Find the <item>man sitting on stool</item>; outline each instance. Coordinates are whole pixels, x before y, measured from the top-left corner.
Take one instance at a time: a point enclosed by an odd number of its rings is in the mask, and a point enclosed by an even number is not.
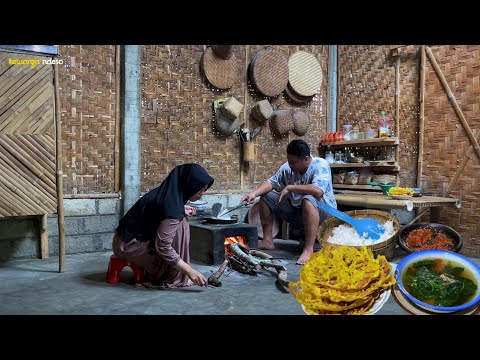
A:
[[[297,264],[302,265],[310,258],[313,253],[314,244],[319,225],[331,215],[318,208],[318,202],[322,201],[335,208],[337,207],[333,192],[332,178],[329,164],[325,159],[311,156],[309,144],[302,140],[292,140],[287,147],[287,162],[280,167],[276,174],[261,184],[254,190],[243,197],[242,202],[250,203],[258,196],[260,196],[260,216],[263,232],[263,240],[259,245],[259,249],[274,249],[272,230],[274,214],[286,221],[296,228],[303,228],[305,235],[305,242],[302,254],[297,260]]]

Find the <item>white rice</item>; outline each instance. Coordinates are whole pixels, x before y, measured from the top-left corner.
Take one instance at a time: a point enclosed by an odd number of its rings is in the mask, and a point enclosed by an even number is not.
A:
[[[365,237],[361,237],[357,232],[354,227],[348,224],[342,224],[332,229],[332,234],[327,240],[327,242],[336,244],[353,246],[370,245],[382,242],[394,236],[395,232],[392,220],[388,220],[382,225],[385,231],[381,237],[377,240],[373,240],[370,238],[366,238],[367,234],[364,234]]]

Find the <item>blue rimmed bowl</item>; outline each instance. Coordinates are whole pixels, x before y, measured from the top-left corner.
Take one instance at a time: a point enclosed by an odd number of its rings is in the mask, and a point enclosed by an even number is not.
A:
[[[395,274],[398,286],[403,295],[414,304],[428,311],[438,313],[452,313],[469,309],[479,305],[480,303],[480,267],[468,258],[455,252],[440,250],[424,250],[409,254],[398,263]],[[464,272],[458,275],[471,280],[475,284],[476,288],[472,295],[467,298],[465,302],[449,306],[433,305],[424,301],[420,300],[411,293],[408,289],[409,288],[407,276],[407,271],[416,264],[421,261],[427,260],[433,260],[439,267],[440,263],[452,265],[454,267],[459,267],[464,268]],[[446,286],[454,280],[444,272],[439,277],[446,283],[442,286]],[[426,286],[424,289],[428,289]]]

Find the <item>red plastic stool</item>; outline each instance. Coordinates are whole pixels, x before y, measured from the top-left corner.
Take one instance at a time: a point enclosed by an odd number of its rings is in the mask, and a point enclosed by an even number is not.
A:
[[[110,259],[106,279],[107,283],[114,284],[118,284],[121,272],[124,267],[129,266],[132,270],[134,275],[134,279],[135,283],[143,282],[144,276],[144,269],[138,265],[132,263],[121,259],[115,255],[111,255]]]

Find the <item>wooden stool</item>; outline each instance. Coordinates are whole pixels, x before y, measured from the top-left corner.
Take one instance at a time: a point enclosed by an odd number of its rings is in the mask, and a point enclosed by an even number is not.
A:
[[[281,238],[284,239],[289,239],[290,237],[290,225],[287,221],[283,220],[282,221],[282,225]]]
[[[123,268],[127,266],[131,268],[134,275],[134,279],[135,283],[143,282],[144,276],[144,269],[138,265],[132,263],[121,259],[115,255],[111,255],[109,263],[106,278],[107,283],[112,284],[116,284],[119,282],[120,274]]]

